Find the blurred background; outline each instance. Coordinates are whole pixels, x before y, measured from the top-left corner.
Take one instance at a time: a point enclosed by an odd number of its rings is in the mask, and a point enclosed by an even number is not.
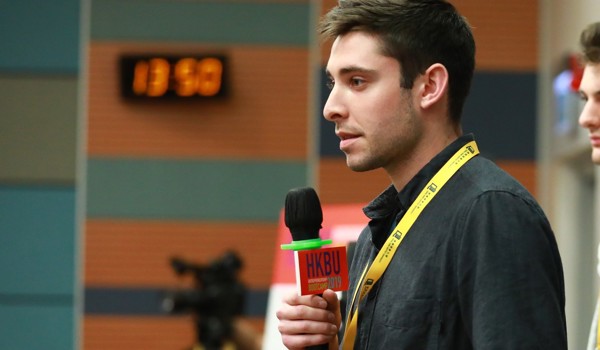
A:
[[[281,213],[288,189],[313,185],[325,206],[363,205],[390,183],[383,172],[354,173],[347,169],[331,125],[324,121],[320,112],[326,98],[323,69],[328,55],[328,45],[320,46],[314,29],[319,16],[336,4],[335,0],[55,0],[0,1],[0,349],[146,349],[183,349],[192,347],[197,337],[195,313],[171,315],[162,307],[166,291],[180,289],[203,291],[213,280],[204,277],[232,273],[232,279],[243,283],[244,304],[235,317],[260,339],[265,329]],[[499,1],[459,0],[450,1],[470,20],[477,44],[477,66],[472,91],[465,108],[464,131],[474,133],[483,152],[523,183],[541,203],[556,231],[565,269],[569,342],[572,349],[584,348],[598,288],[596,269],[596,247],[600,237],[598,173],[590,164],[586,136],[577,128],[578,104],[576,94],[566,87],[576,67],[567,63],[576,50],[579,33],[587,23],[600,20],[600,3],[595,0]],[[180,96],[134,97],[127,89],[138,74],[153,74],[155,80],[183,58],[192,57],[197,68],[204,58],[219,58],[220,69],[204,71],[202,77],[220,93],[192,99]],[[190,263],[192,273],[178,273],[170,261],[176,256]],[[212,267],[228,261],[227,251],[237,252],[241,265],[227,265],[226,272]],[[218,285],[230,292],[231,280]],[[165,56],[171,61],[150,61]],[[567,73],[566,84],[557,79]]]

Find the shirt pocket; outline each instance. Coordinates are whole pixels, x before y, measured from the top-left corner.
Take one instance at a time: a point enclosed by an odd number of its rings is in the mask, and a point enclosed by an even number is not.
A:
[[[440,311],[440,303],[433,299],[411,299],[407,300],[395,300],[391,301],[385,305],[379,304],[375,313],[372,326],[369,349],[408,349],[412,350],[425,349],[438,349],[439,338],[439,334],[441,327],[441,323],[439,315]]]

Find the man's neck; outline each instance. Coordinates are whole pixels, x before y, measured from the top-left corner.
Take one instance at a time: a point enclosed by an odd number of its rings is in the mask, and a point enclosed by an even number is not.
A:
[[[450,144],[456,140],[461,134],[460,132],[449,132],[443,135],[429,138],[425,137],[423,139],[415,148],[410,157],[392,166],[385,169],[393,184],[397,191],[401,191],[412,178],[427,164],[437,155]]]

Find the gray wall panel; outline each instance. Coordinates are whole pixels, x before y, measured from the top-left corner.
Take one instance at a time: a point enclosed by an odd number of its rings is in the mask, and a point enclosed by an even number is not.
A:
[[[88,162],[88,187],[87,200],[88,218],[118,218],[232,221],[262,221],[277,222],[280,210],[284,206],[285,197],[290,188],[305,186],[307,173],[306,164],[301,162],[290,162],[197,160],[124,159],[90,158]]]
[[[280,3],[258,2],[254,3],[215,1],[141,1],[96,0],[92,1],[92,23],[91,34],[93,40],[198,41],[219,44],[264,44],[304,46],[308,45],[310,30],[310,9],[309,2],[303,3]]]
[[[77,78],[21,77],[0,77],[0,182],[49,182],[74,183],[75,173],[77,101]]]

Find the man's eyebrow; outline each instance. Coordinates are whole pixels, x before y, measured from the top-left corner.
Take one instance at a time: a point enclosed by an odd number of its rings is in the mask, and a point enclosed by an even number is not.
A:
[[[578,91],[580,95],[587,96],[593,96],[600,97],[600,89],[597,89],[589,92],[591,93],[588,95],[584,90],[580,89]]]
[[[340,75],[344,75],[352,73],[364,73],[371,74],[375,72],[375,70],[357,66],[347,66],[349,67],[344,67],[338,70]],[[329,78],[330,77],[332,76],[331,72],[327,69],[326,70],[326,74]]]

